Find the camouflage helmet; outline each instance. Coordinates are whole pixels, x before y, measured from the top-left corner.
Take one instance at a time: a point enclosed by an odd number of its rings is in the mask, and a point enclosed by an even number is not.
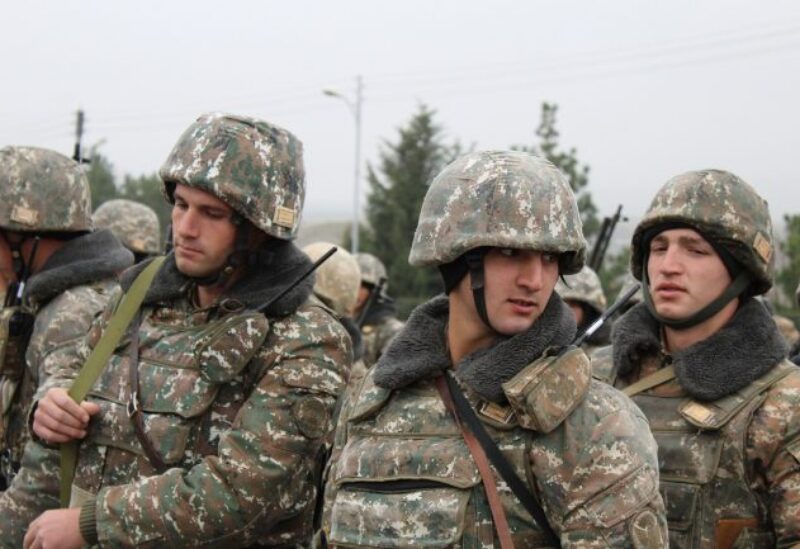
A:
[[[431,183],[423,202],[409,258],[410,265],[421,266],[448,264],[472,249],[483,247],[503,247],[535,250],[560,254],[561,274],[577,273],[583,265],[586,247],[579,212],[573,193],[564,175],[549,161],[524,152],[514,151],[483,151],[464,155],[445,167]]]
[[[375,256],[370,253],[361,253],[357,253],[355,257],[359,266],[361,274],[361,281],[372,286],[377,286],[381,278],[387,279],[383,287],[385,291],[388,287],[388,276],[386,268],[382,262]]]
[[[170,200],[170,184],[182,184],[202,190],[216,196],[259,229],[274,237],[287,240],[295,237],[299,226],[305,193],[304,171],[301,142],[289,132],[270,123],[253,118],[211,112],[200,117],[184,132],[158,173],[165,183],[165,192]]]
[[[127,248],[136,253],[154,255],[160,253],[161,237],[159,220],[153,209],[141,203],[125,199],[113,199],[105,202],[97,208],[92,217],[96,229],[109,229]]]
[[[352,255],[341,247],[337,247],[338,251],[322,264],[315,272],[316,278],[314,286],[314,292],[341,316],[348,316],[356,304],[361,279],[361,275],[358,262]],[[307,245],[302,249],[314,262],[321,257],[332,247],[336,245],[326,242],[317,242]]]
[[[565,275],[564,280],[559,279],[555,288],[556,291],[562,299],[584,303],[592,308],[598,315],[603,313],[607,306],[607,302],[598,275],[589,266],[584,266],[578,273],[571,275]]]
[[[764,293],[772,286],[774,262],[774,247],[771,221],[767,203],[752,187],[734,174],[719,170],[704,170],[689,172],[673,177],[658,191],[643,219],[639,222],[632,239],[631,269],[635,277],[641,281],[643,261],[646,252],[643,248],[645,234],[651,229],[675,223],[694,227],[707,238],[724,247],[752,276],[751,292],[755,295]]]
[[[79,165],[69,158],[55,151],[33,147],[6,147],[0,150],[0,227],[7,230],[33,232],[82,232],[92,230],[91,211],[91,195],[88,180]]]

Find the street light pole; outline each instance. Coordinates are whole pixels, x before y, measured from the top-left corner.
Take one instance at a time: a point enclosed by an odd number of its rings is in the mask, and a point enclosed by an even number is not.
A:
[[[351,253],[356,254],[359,249],[360,188],[360,165],[361,161],[360,157],[361,141],[361,111],[363,99],[362,93],[363,89],[362,77],[360,75],[356,77],[356,86],[355,101],[352,101],[337,91],[328,89],[323,90],[324,94],[332,97],[336,97],[342,100],[347,105],[354,117],[355,127],[355,163],[354,170],[353,219],[351,229]]]

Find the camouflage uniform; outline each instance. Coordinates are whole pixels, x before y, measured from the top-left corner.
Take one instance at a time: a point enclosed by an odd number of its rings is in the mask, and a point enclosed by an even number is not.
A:
[[[785,359],[785,345],[767,309],[747,295],[764,293],[772,283],[772,238],[768,206],[749,185],[730,173],[715,170],[687,173],[669,180],[661,189],[633,235],[632,266],[635,276],[642,280],[647,264],[647,232],[653,237],[663,227],[690,226],[734,256],[751,280],[729,322],[709,337],[671,355],[664,348],[661,324],[646,303],[635,306],[616,322],[611,347],[601,349],[592,357],[596,376],[622,389],[670,364],[675,370],[676,378],[639,393],[632,398],[647,416],[658,445],[662,495],[667,507],[671,546],[681,548],[744,547],[789,547],[800,543],[800,370]]]
[[[336,253],[332,256],[315,272],[316,278],[314,286],[314,292],[317,297],[336,312],[340,321],[350,336],[353,344],[353,362],[350,373],[350,380],[355,375],[362,376],[367,371],[363,361],[364,344],[359,328],[350,316],[357,302],[361,275],[359,265],[355,257],[342,248],[338,248]],[[317,242],[305,246],[303,250],[313,261],[317,260],[335,245],[327,242]]]
[[[107,228],[130,250],[142,258],[160,253],[162,237],[158,217],[153,209],[141,203],[125,199],[114,199],[105,202],[96,209],[92,216],[93,223],[96,228]]]
[[[582,350],[574,349],[561,358],[539,357],[547,346],[568,344],[575,335],[575,319],[555,292],[532,328],[461,359],[455,374],[492,437],[538,499],[564,547],[661,547],[666,539],[666,525],[658,490],[656,450],[645,420],[631,402],[616,391],[592,380],[590,363]],[[345,420],[338,427],[322,525],[329,544],[335,547],[497,547],[497,537],[479,472],[455,422],[442,403],[433,380],[452,366],[445,335],[449,314],[448,297],[437,297],[416,309],[384,355],[359,386]],[[492,246],[544,250],[559,254],[564,273],[580,270],[585,250],[577,207],[564,176],[548,161],[518,152],[485,152],[468,154],[444,169],[431,184],[425,199],[410,256],[412,265],[448,263],[473,248]],[[497,484],[516,547],[542,547],[543,533],[505,484]],[[500,395],[494,395],[468,373],[482,371]]]
[[[256,119],[215,114],[202,116],[184,133],[160,171],[167,192],[177,183],[204,190],[228,203],[250,227],[273,236],[255,253],[241,278],[210,306],[198,307],[193,297],[196,282],[179,271],[171,254],[160,269],[145,298],[138,334],[139,399],[147,436],[167,464],[167,471],[159,473],[146,455],[125,408],[130,401],[130,335],[123,339],[87,398],[101,407],[80,447],[71,504],[81,506],[80,527],[86,541],[104,546],[179,547],[196,545],[234,547],[253,545],[288,546],[309,542],[325,443],[329,439],[335,402],[344,385],[350,358],[349,338],[329,309],[311,295],[313,276],[276,301],[272,300],[312,264],[289,240],[295,235],[303,202],[304,182],[300,141],[286,131]],[[1,508],[0,543],[17,546],[30,516],[56,504],[56,494],[26,492],[5,510]],[[45,448],[39,447],[44,465],[31,464],[26,476],[38,489],[49,487],[54,476]],[[84,357],[97,341],[114,310],[112,305],[93,327],[81,349]],[[127,288],[144,263],[126,274],[122,288]],[[271,300],[265,311],[255,309]]]
[[[584,317],[578,328],[579,333],[583,331],[602,315],[606,308],[607,302],[599,277],[590,267],[584,266],[578,274],[566,275],[558,280],[555,290],[564,301],[580,303],[584,312]],[[601,346],[608,344],[610,333],[611,323],[606,323],[603,327],[588,338],[582,346],[588,356],[592,351]]]
[[[386,349],[394,336],[402,330],[404,323],[397,318],[393,303],[388,296],[388,275],[385,267],[381,261],[372,254],[360,253],[356,255],[361,271],[361,282],[371,288],[378,285],[381,278],[387,279],[383,286],[382,293],[378,296],[371,309],[367,313],[361,328],[364,346],[363,364],[368,368],[375,364]]]
[[[37,387],[52,374],[54,363],[74,353],[74,346],[87,332],[94,317],[102,311],[117,284],[115,274],[132,264],[133,254],[122,248],[109,231],[91,233],[89,184],[78,165],[68,158],[54,151],[27,147],[7,147],[0,152],[0,229],[47,237],[48,232],[86,233],[68,241],[48,259],[41,269],[28,279],[19,309],[34,318],[32,332],[25,351],[25,365],[15,372],[8,361],[0,378],[0,408],[5,410],[0,427],[0,448],[1,452],[0,484],[8,484],[19,466],[28,437],[27,413]]]

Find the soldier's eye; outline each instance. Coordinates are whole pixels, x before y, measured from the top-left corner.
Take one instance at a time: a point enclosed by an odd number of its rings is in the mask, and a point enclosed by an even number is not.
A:
[[[558,255],[554,253],[543,253],[542,256],[542,260],[547,263],[556,263],[558,260]]]
[[[506,257],[513,257],[517,255],[518,255],[518,250],[511,248],[499,248],[498,251],[500,254]]]

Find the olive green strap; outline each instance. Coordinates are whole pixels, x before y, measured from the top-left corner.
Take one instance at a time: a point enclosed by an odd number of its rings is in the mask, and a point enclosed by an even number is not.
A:
[[[119,306],[103,332],[102,336],[81,369],[68,392],[69,396],[78,404],[83,401],[106,365],[110,357],[139,308],[157,272],[165,260],[164,255],[154,259],[137,277],[130,288],[123,296]],[[78,439],[61,445],[60,482],[60,500],[62,509],[68,507],[77,458]]]
[[[641,379],[635,383],[623,389],[622,391],[626,396],[631,397],[644,391],[662,384],[675,378],[675,371],[673,365],[657,370],[657,371]]]

